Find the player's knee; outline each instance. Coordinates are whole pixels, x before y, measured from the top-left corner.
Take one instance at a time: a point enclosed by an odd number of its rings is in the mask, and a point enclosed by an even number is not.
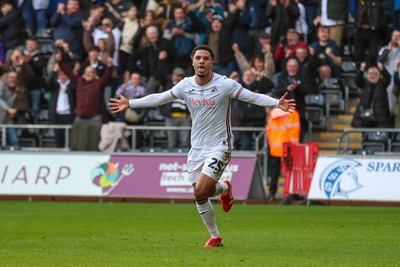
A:
[[[194,194],[196,201],[201,201],[205,199],[208,199],[209,195],[209,193],[207,189],[203,187],[195,187]]]

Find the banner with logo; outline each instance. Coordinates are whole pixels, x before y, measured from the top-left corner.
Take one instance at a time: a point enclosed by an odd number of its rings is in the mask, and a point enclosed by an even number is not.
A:
[[[400,201],[400,158],[394,158],[371,156],[362,158],[355,156],[340,157],[338,156],[327,156],[318,158],[309,193],[308,198],[312,200],[342,200],[377,201]]]
[[[66,153],[60,154],[9,153],[0,155],[0,194],[15,195],[28,195],[101,196],[150,197],[193,198],[193,188],[188,178],[186,156],[152,155],[110,155],[98,153]],[[236,199],[247,199],[249,194],[256,162],[256,157],[233,157],[225,170],[222,179],[229,178],[233,180],[233,192]]]

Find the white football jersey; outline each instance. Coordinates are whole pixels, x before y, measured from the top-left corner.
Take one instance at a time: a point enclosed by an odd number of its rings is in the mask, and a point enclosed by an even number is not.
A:
[[[242,87],[240,83],[219,74],[213,73],[210,82],[200,86],[195,80],[195,76],[185,78],[168,91],[158,94],[150,95],[140,99],[129,100],[131,108],[140,107],[152,107],[164,104],[172,101],[175,99],[183,99],[185,102],[190,112],[192,120],[191,141],[192,148],[212,148],[218,146],[226,146],[227,149],[233,149],[233,137],[231,127],[231,99],[235,99],[266,107],[278,107],[279,100],[273,98],[263,94],[254,93]]]

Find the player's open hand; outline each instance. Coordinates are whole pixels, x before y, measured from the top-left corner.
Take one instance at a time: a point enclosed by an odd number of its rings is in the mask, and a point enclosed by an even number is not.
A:
[[[287,92],[279,99],[279,103],[278,107],[284,111],[286,111],[292,113],[296,108],[296,104],[294,99],[286,99],[287,95],[288,97],[288,92]]]
[[[117,96],[121,99],[111,98],[110,97],[110,101],[108,104],[109,107],[112,113],[116,113],[124,111],[130,108],[129,101],[129,100],[119,93],[117,93]]]

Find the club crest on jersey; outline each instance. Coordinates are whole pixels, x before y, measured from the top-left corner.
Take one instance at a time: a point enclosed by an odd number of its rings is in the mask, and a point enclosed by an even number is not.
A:
[[[198,100],[191,98],[190,99],[190,104],[193,106],[207,106],[211,109],[213,109],[214,108],[216,103],[215,104],[215,100],[202,99]]]
[[[212,88],[211,93],[215,93],[219,91],[218,90],[216,86],[212,86],[214,87]]]

